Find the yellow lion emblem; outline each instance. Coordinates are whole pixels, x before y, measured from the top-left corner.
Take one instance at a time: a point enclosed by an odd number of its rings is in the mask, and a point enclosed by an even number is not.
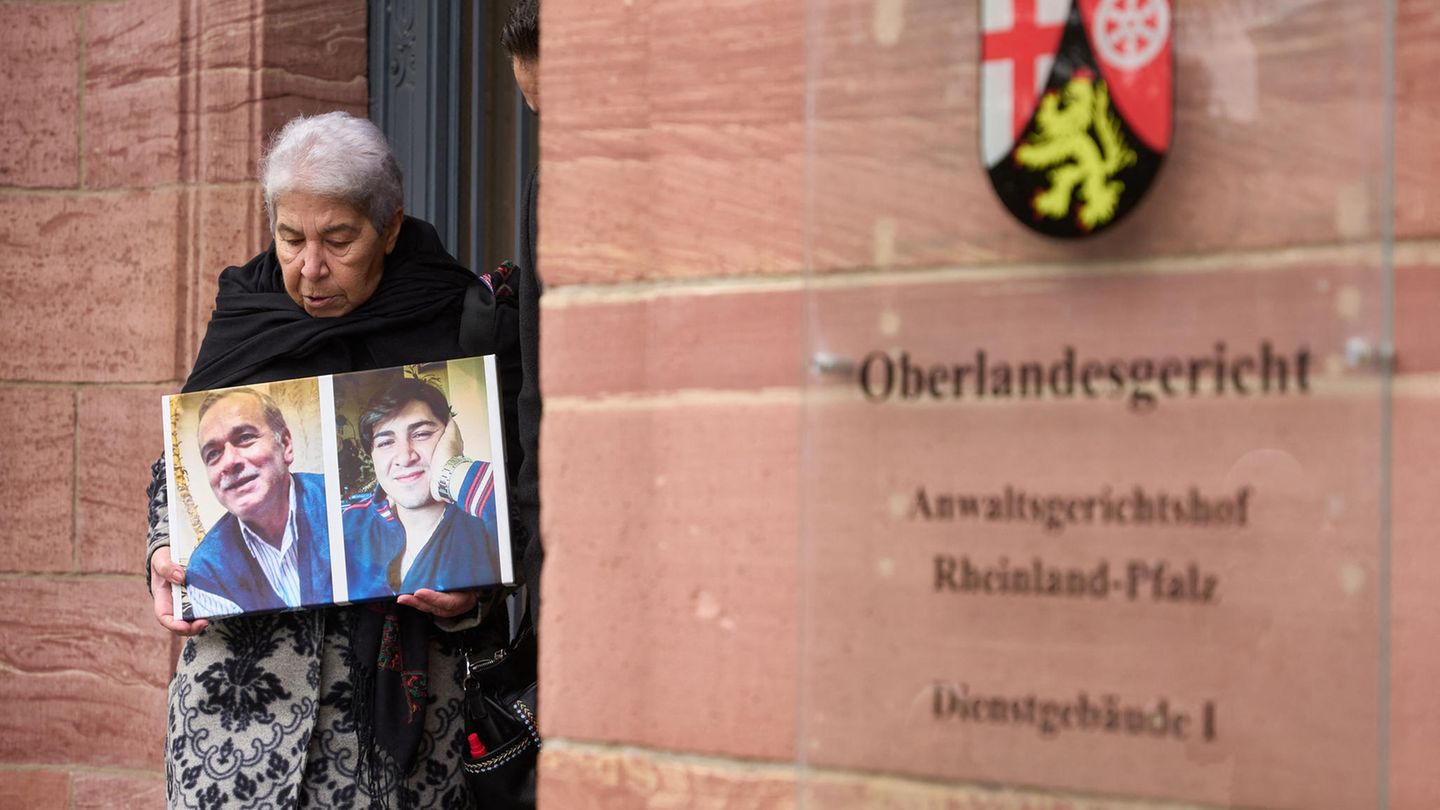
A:
[[[1122,181],[1110,179],[1122,169],[1134,164],[1137,158],[1135,151],[1126,144],[1118,119],[1111,109],[1106,84],[1089,76],[1077,76],[1067,83],[1062,91],[1049,91],[1043,98],[1035,117],[1035,129],[1029,140],[1019,146],[1015,153],[1018,163],[1033,170],[1050,169],[1046,174],[1050,187],[1035,194],[1032,206],[1037,213],[1051,219],[1062,219],[1069,213],[1074,195],[1078,193],[1081,204],[1076,218],[1085,229],[1093,229],[1112,220],[1125,187]]]

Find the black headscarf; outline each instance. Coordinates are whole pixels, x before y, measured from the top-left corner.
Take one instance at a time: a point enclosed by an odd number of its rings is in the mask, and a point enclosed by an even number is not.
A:
[[[433,226],[408,216],[403,223],[394,249],[385,259],[382,279],[371,297],[350,313],[334,318],[311,317],[287,293],[274,245],[243,266],[227,268],[220,277],[215,309],[192,371],[184,387],[186,392],[443,360],[499,352],[504,328],[514,329],[513,320],[500,318],[490,288],[449,256]],[[380,762],[375,749],[384,749],[402,774],[412,769],[424,726],[428,640],[434,626],[426,615],[390,602],[356,608],[352,634],[352,676],[362,761],[360,772],[378,784]]]
[[[192,371],[184,387],[185,392],[466,357],[460,345],[460,316],[467,292],[481,303],[469,317],[489,318],[478,326],[481,334],[492,336],[491,345],[474,354],[494,353],[498,344],[493,298],[488,289],[446,252],[436,230],[426,222],[408,217],[403,222],[394,250],[386,257],[382,279],[371,297],[353,311],[335,319],[311,317],[287,294],[274,245],[243,266],[227,268],[220,277],[215,309]]]

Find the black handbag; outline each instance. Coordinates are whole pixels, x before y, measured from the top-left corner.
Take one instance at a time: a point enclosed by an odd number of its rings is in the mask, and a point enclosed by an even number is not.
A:
[[[474,807],[486,810],[532,810],[535,806],[535,777],[538,752],[542,744],[537,721],[536,639],[527,614],[519,633],[513,641],[492,646],[472,646],[462,650],[465,672],[463,681],[467,746],[463,759],[464,778]]]

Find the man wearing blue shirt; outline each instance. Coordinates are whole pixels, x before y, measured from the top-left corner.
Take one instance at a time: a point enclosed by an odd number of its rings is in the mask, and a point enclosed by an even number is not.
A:
[[[360,443],[372,460],[377,482],[376,492],[350,499],[343,511],[348,586],[350,600],[385,598],[422,589],[447,590],[481,587],[500,582],[495,501],[495,470],[490,463],[463,457],[463,442],[445,396],[438,388],[418,379],[403,379],[373,397],[359,423]]]
[[[198,424],[200,455],[211,489],[228,513],[213,525],[192,553],[186,571],[187,619],[293,608],[333,601],[323,478],[317,474],[289,472],[294,459],[293,437],[274,399],[254,389],[240,388],[208,394],[200,405]]]

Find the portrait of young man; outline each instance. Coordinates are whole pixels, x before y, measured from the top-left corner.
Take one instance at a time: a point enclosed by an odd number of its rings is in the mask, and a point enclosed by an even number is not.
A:
[[[446,591],[498,583],[499,577],[495,482],[496,469],[490,463],[463,456],[463,439],[445,394],[435,385],[409,377],[392,384],[371,399],[359,420],[359,442],[374,466],[376,490],[350,498],[342,510],[349,598],[355,600],[382,598],[425,590]]]
[[[212,492],[226,511],[199,542],[186,565],[186,589],[190,604],[186,618],[223,616],[237,613],[280,610],[333,601],[331,572],[323,476],[289,470],[295,459],[294,440],[280,408],[270,396],[255,389],[241,388],[207,394],[199,407],[197,438],[200,458]]]

